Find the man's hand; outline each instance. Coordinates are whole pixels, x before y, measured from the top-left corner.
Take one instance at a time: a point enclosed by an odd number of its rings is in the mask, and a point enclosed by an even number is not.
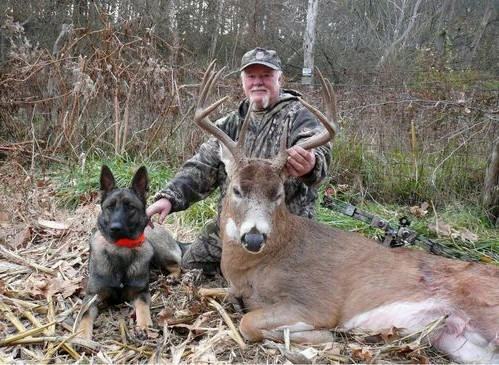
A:
[[[150,219],[155,214],[159,213],[160,215],[158,221],[159,224],[163,224],[164,221],[167,215],[170,213],[172,206],[171,202],[167,199],[165,198],[161,198],[151,205],[146,209],[146,214]],[[154,229],[154,226],[151,219],[149,221],[149,226]]]
[[[315,155],[312,151],[308,151],[299,146],[294,146],[287,150],[288,154],[288,158],[286,166],[289,175],[296,177],[299,177],[307,174],[314,168],[316,160]]]

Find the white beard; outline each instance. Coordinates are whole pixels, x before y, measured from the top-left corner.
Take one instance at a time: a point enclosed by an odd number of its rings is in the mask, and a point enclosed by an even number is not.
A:
[[[256,104],[254,99],[253,96],[250,96],[250,102],[255,104],[254,105],[255,110],[263,110],[269,107],[270,101],[269,95],[267,93],[263,98],[261,102],[263,103],[259,106]]]

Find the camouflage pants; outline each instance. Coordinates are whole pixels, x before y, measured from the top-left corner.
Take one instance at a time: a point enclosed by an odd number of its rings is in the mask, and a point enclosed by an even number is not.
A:
[[[215,221],[209,221],[203,228],[200,234],[194,242],[185,248],[182,258],[181,266],[185,269],[202,269],[204,274],[213,275],[220,272],[220,263],[222,251],[221,241],[219,235],[219,228]]]

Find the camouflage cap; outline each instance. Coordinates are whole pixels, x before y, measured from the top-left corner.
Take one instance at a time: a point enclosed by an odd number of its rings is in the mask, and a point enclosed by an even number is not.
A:
[[[241,63],[240,71],[242,71],[247,67],[254,64],[260,64],[266,66],[275,70],[281,70],[281,63],[280,59],[275,50],[267,50],[267,49],[259,47],[245,53],[242,58]]]

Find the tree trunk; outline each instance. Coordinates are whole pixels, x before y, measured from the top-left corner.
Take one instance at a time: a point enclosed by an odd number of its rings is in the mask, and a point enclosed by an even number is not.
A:
[[[302,84],[306,84],[310,85],[312,82],[313,71],[314,65],[314,47],[316,35],[315,29],[318,10],[318,0],[309,0],[307,14],[307,21],[306,28],[304,34],[303,46],[304,52],[304,65],[302,75]]]
[[[473,42],[471,46],[471,51],[468,56],[468,60],[467,64],[469,68],[470,67],[474,58],[475,58],[477,51],[479,45],[492,14],[492,1],[488,1],[486,8],[475,37]]]
[[[491,153],[488,160],[488,165],[486,170],[485,177],[483,204],[487,210],[487,214],[490,220],[493,225],[499,226],[499,137],[497,137],[493,144]]]
[[[214,20],[216,25],[214,31],[211,47],[209,54],[209,58],[211,59],[215,58],[216,50],[218,39],[218,37],[221,32],[224,17],[223,16],[223,12],[225,9],[225,0],[219,0],[218,5],[218,9],[216,16],[213,20]]]
[[[406,28],[402,35],[398,36],[402,29],[402,22],[404,15],[403,11],[399,18],[398,24],[395,30],[394,34],[394,38],[392,42],[386,49],[383,55],[377,64],[377,68],[379,68],[388,60],[391,55],[396,49],[399,43],[405,40],[405,39],[411,31],[419,14],[418,11],[422,0],[417,0],[414,6],[412,15]]]

